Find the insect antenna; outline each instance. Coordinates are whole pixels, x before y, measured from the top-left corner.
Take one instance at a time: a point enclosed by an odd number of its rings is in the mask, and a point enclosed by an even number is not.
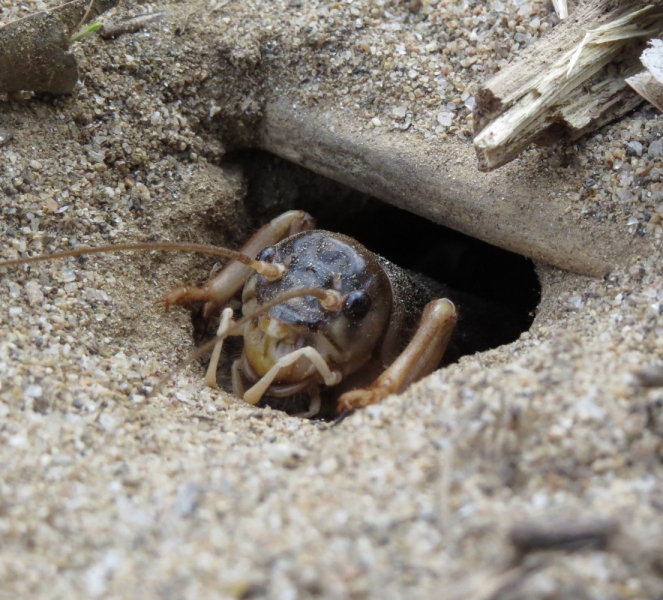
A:
[[[212,349],[219,342],[240,330],[253,319],[267,312],[272,308],[291,299],[309,296],[313,296],[319,299],[322,305],[328,310],[332,311],[340,308],[338,291],[310,287],[308,288],[296,288],[284,292],[269,302],[262,305],[252,313],[243,317],[236,322],[223,333],[210,340],[195,350],[159,380],[152,391],[148,394],[147,399],[151,398],[158,393],[167,382],[184,369]]]
[[[0,267],[6,267],[70,257],[113,252],[136,251],[175,251],[199,253],[219,256],[243,263],[264,276],[270,281],[274,281],[282,277],[286,269],[284,265],[256,260],[241,252],[221,247],[201,244],[158,242],[115,244],[96,247],[82,248],[60,252],[23,258],[0,261]]]

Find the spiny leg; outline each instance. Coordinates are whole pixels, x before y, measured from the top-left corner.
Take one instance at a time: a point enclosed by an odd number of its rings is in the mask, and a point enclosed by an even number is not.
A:
[[[434,371],[438,366],[447,347],[457,319],[457,314],[453,303],[446,299],[438,299],[427,304],[416,332],[406,348],[372,385],[364,389],[357,389],[344,393],[339,399],[338,412],[344,414],[381,401],[391,394],[399,393],[409,385]]]
[[[217,384],[217,379],[216,381],[218,364],[223,344],[225,338],[221,338],[214,347],[204,381],[207,386],[214,388]],[[222,313],[219,327],[217,332],[217,336],[221,336],[225,334],[233,323],[233,309],[228,307],[223,310]]]
[[[240,290],[252,272],[251,268],[241,263],[233,262],[226,266],[217,276],[210,280],[201,287],[194,287],[184,286],[175,288],[163,297],[162,301],[166,306],[175,305],[184,306],[199,302],[205,302],[203,316],[208,317],[225,304]],[[295,233],[311,229],[316,225],[312,217],[303,211],[293,210],[282,214],[258,230],[242,248],[241,253],[254,257],[263,249],[276,243]]]
[[[305,347],[294,351],[280,358],[269,370],[255,385],[245,392],[243,397],[244,401],[250,404],[257,404],[260,400],[279,373],[282,368],[292,365],[303,356],[308,358],[322,376],[325,384],[329,386],[337,385],[342,380],[342,375],[337,371],[332,371],[323,358],[315,348],[311,347]]]

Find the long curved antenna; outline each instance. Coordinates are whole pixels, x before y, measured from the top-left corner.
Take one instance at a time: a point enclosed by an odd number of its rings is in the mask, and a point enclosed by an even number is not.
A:
[[[279,279],[285,271],[285,266],[256,260],[241,252],[225,248],[201,244],[158,242],[141,243],[117,244],[86,248],[81,248],[50,254],[41,255],[24,258],[0,261],[0,267],[8,267],[69,257],[120,251],[174,251],[191,252],[219,256],[243,263],[266,277],[270,281]]]
[[[249,322],[255,318],[267,312],[275,306],[294,298],[309,296],[317,297],[323,305],[330,303],[330,299],[336,300],[335,292],[332,290],[326,290],[318,288],[296,288],[283,293],[271,301],[261,306],[251,314],[243,317],[236,322],[223,334],[215,337],[204,344],[194,351],[158,381],[154,389],[148,394],[147,399],[151,398],[160,391],[163,386],[177,374],[213,348],[217,343],[241,329]]]

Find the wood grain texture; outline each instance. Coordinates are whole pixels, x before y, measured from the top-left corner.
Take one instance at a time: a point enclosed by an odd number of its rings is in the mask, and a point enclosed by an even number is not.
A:
[[[547,144],[562,140],[571,141],[625,114],[642,101],[625,82],[625,78],[642,70],[638,58],[646,42],[646,38],[623,39],[616,42],[586,45],[572,71],[568,69],[576,50],[589,31],[612,22],[620,16],[651,5],[651,9],[634,18],[634,23],[644,31],[660,17],[660,2],[647,4],[640,0],[594,0],[554,28],[551,33],[529,47],[512,63],[484,84],[477,97],[475,112],[475,144],[480,170],[492,170],[514,159],[531,143]]]

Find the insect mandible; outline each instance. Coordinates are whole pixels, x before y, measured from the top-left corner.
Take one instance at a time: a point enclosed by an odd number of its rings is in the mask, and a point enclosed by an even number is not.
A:
[[[288,399],[305,393],[310,397],[309,409],[300,416],[312,417],[319,413],[323,398],[335,404],[337,415],[344,415],[400,392],[438,367],[452,336],[457,319],[457,310],[450,299],[440,297],[423,281],[372,252],[348,236],[315,229],[315,220],[304,211],[288,211],[264,226],[238,251],[191,244],[147,243],[84,248],[53,254],[0,262],[0,268],[63,257],[114,251],[155,250],[180,250],[222,255],[233,261],[201,287],[184,286],[173,289],[161,299],[165,306],[201,306],[204,319],[221,317],[217,337],[200,348],[187,362],[213,348],[205,383],[214,388],[223,340],[230,335],[243,337],[242,355],[233,361],[231,371],[233,394],[255,406],[264,396]],[[242,316],[238,321],[228,304],[241,290]]]

